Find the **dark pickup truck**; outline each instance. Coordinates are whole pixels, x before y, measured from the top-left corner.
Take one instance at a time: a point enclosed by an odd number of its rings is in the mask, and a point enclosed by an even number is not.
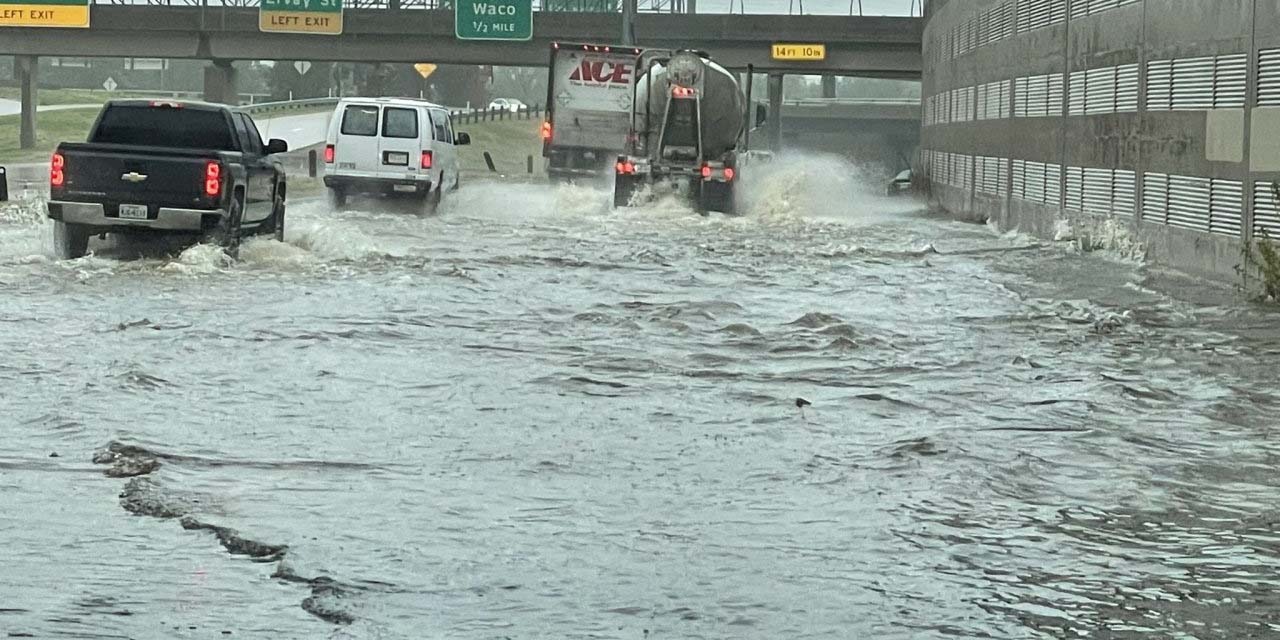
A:
[[[186,234],[234,252],[244,235],[271,234],[283,240],[287,178],[281,161],[272,155],[288,151],[286,142],[274,139],[265,145],[250,115],[225,106],[201,103],[146,100],[118,100],[105,103],[85,143],[60,143],[51,161],[49,215],[55,222],[55,251],[61,259],[78,258],[86,254],[90,236],[105,234]]]

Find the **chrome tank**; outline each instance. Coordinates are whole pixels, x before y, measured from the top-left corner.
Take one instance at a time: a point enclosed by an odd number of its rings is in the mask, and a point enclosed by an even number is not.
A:
[[[743,130],[745,97],[735,75],[707,58],[702,58],[704,78],[701,105],[701,123],[704,153],[704,157],[715,158],[734,148]],[[656,143],[660,133],[667,97],[670,93],[666,67],[656,64],[637,77],[636,121],[637,129],[643,132],[646,128],[644,105],[648,103],[650,114],[648,122],[648,138]]]

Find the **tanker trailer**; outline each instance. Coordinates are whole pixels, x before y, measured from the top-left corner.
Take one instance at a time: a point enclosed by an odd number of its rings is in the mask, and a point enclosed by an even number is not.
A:
[[[700,212],[717,211],[728,214],[736,214],[736,186],[742,178],[744,138],[747,100],[735,76],[701,52],[688,50],[671,51],[647,50],[639,57],[627,153],[619,156],[615,166],[614,207],[630,205],[634,195],[644,187],[666,187],[683,192]],[[764,122],[765,112],[760,108],[756,112],[755,127]]]

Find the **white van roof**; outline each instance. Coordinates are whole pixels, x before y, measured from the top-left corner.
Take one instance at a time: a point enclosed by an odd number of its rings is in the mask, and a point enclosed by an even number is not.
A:
[[[426,100],[411,98],[387,97],[343,97],[338,104],[342,105],[356,103],[362,103],[366,104],[371,103],[382,105],[401,106],[413,106],[435,108],[446,110],[449,108]]]

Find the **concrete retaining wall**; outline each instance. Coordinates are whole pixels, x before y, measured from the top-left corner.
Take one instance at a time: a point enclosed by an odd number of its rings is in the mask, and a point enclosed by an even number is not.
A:
[[[1155,262],[1220,279],[1234,279],[1244,241],[1262,233],[1280,238],[1280,204],[1273,188],[1280,177],[1280,3],[1249,0],[933,0],[927,4],[924,40],[923,117],[919,170],[934,205],[964,217],[997,220],[1004,226],[1046,235],[1058,232],[1068,223],[1077,228],[1123,225]]]

